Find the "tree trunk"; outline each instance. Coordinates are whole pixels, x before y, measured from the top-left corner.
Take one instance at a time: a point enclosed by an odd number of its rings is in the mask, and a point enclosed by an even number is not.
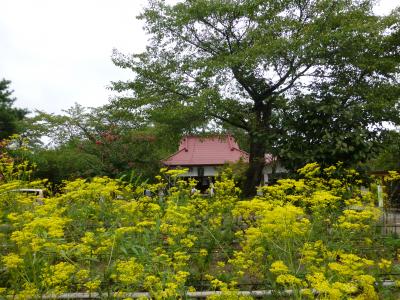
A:
[[[249,166],[247,171],[243,189],[243,193],[245,197],[251,197],[256,195],[256,187],[261,183],[263,173],[262,172],[265,165],[265,155],[266,147],[264,141],[254,136],[250,136],[250,147]]]

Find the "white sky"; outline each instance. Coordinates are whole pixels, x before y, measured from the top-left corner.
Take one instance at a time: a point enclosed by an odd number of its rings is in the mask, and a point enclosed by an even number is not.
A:
[[[0,79],[4,78],[12,81],[11,87],[17,100],[16,106],[32,110],[39,109],[48,112],[57,113],[72,106],[76,102],[85,106],[99,106],[107,103],[112,92],[106,89],[110,81],[128,79],[131,73],[116,67],[111,61],[112,48],[115,48],[125,53],[133,53],[143,51],[146,44],[146,37],[142,29],[142,23],[135,18],[147,2],[146,0],[7,0],[0,0]],[[378,14],[386,14],[393,8],[400,5],[400,0],[381,0],[375,9]]]

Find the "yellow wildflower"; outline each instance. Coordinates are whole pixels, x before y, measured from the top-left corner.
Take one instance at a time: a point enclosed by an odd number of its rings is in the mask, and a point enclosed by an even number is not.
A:
[[[207,256],[208,252],[206,249],[202,248],[201,250],[200,248],[199,255],[202,256]]]
[[[13,269],[18,267],[22,264],[24,260],[18,255],[14,253],[11,253],[2,257],[2,262],[4,263],[5,267],[9,269]]]
[[[71,283],[73,277],[71,276],[76,272],[76,268],[74,265],[64,262],[59,263],[51,266],[47,268],[47,272],[42,275],[44,285],[51,289],[54,293],[61,293],[67,291],[69,286]]]
[[[302,280],[290,274],[281,274],[276,278],[276,282],[284,286],[298,286],[302,285]]]
[[[279,260],[271,264],[271,268],[269,269],[272,273],[277,274],[283,274],[288,272],[289,270],[287,266],[285,265],[283,261]]]
[[[118,261],[116,265],[116,273],[113,277],[118,281],[125,285],[133,285],[137,283],[141,277],[143,272],[144,268],[140,263],[136,262],[136,258],[131,258],[127,261]]]
[[[390,270],[392,263],[392,262],[383,258],[382,258],[378,264],[379,268],[383,270]]]
[[[89,291],[91,292],[96,290],[100,287],[101,281],[102,280],[97,279],[95,280],[89,281],[84,284],[84,285],[88,290]]]

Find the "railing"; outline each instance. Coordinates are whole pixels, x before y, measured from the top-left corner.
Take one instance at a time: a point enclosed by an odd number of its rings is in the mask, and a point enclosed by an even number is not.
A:
[[[140,298],[144,298],[151,299],[150,293],[146,292],[129,292],[127,293],[113,293],[109,295],[105,294],[102,295],[98,293],[67,293],[59,295],[48,294],[46,295],[42,295],[40,299],[69,299],[73,300],[94,299],[122,299],[128,297],[134,299]],[[229,292],[229,295],[234,296],[250,296],[254,298],[277,297],[292,296],[296,291],[288,289],[283,291],[269,290],[263,290],[241,291]],[[188,292],[181,297],[184,299],[204,299],[211,296],[220,295],[224,293],[220,291],[201,291],[199,292]],[[396,285],[395,281],[390,280],[382,281],[382,287],[391,287]],[[312,294],[316,295],[320,294],[316,290],[312,290]],[[15,297],[9,299],[18,300],[21,298]],[[29,298],[22,298],[24,299],[30,299]],[[32,300],[37,298],[31,298]]]
[[[400,236],[400,208],[385,208],[383,209],[382,210],[382,214],[379,227],[381,228],[381,233],[385,235],[392,234],[399,234]]]

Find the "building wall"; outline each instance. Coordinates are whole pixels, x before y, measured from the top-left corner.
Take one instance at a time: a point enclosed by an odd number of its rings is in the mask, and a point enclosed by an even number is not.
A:
[[[217,174],[217,167],[215,166],[191,166],[193,167],[189,167],[189,172],[186,173],[180,176],[185,177],[197,177],[198,175],[198,168],[201,167],[204,169],[204,175],[205,177],[210,176],[216,176]]]
[[[263,170],[264,180],[264,184],[267,184],[269,181],[269,175],[273,173],[272,170],[272,165],[266,165]],[[275,167],[275,172],[276,174],[283,173],[287,173],[288,171],[281,165],[279,161],[277,161]]]
[[[189,167],[189,172],[186,173],[180,176],[185,177],[198,177],[198,168],[201,167],[204,169],[204,177],[215,176],[219,175],[218,174],[217,172],[218,166],[191,166],[193,167]],[[263,170],[264,178],[264,184],[268,183],[269,176],[268,175],[272,174],[272,166],[270,165],[266,165]],[[275,168],[275,173],[287,173],[287,170],[278,162],[277,161]]]
[[[275,173],[287,173],[287,170],[278,162],[277,161],[275,169]],[[263,170],[263,174],[272,174],[272,165],[269,165],[265,166]]]

